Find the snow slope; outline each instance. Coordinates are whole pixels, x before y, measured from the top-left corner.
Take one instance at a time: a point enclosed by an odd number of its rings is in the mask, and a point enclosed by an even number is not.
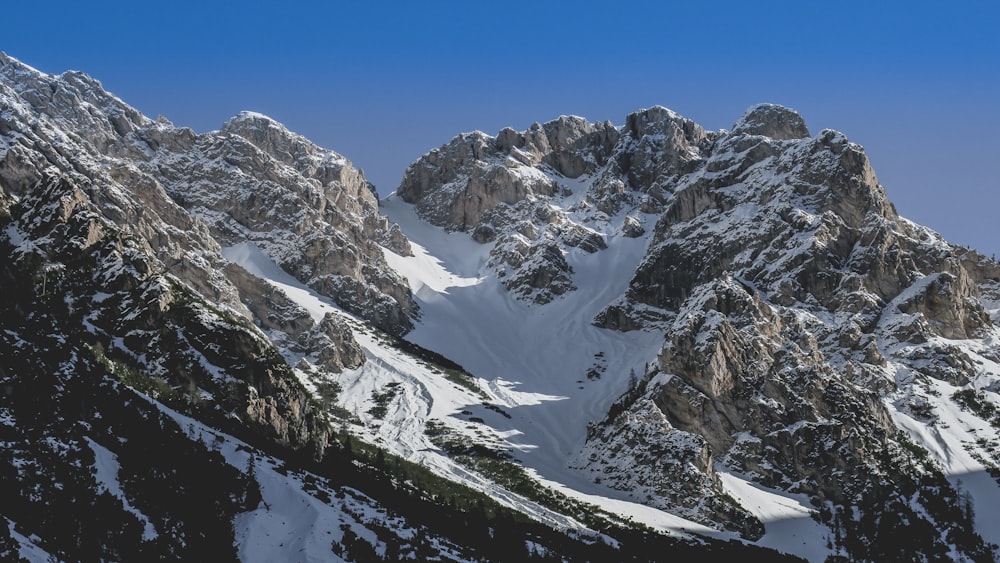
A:
[[[403,539],[414,539],[418,531],[400,518],[387,516],[385,509],[361,492],[349,487],[330,489],[318,478],[305,472],[288,471],[281,460],[262,454],[240,440],[205,425],[196,420],[143,396],[177,423],[190,437],[219,452],[229,465],[245,473],[251,472],[259,487],[261,500],[256,509],[237,515],[233,523],[238,554],[241,561],[248,563],[292,560],[311,563],[341,561],[331,550],[331,545],[342,541],[348,531],[375,547],[376,553],[385,556],[386,545],[370,527],[387,528]],[[428,537],[435,550],[450,555],[452,560],[464,560],[439,538]]]
[[[59,559],[45,551],[36,544],[37,536],[31,537],[27,537],[17,531],[13,522],[4,517],[0,525],[6,525],[9,529],[10,536],[18,545],[18,557],[25,559],[30,563],[51,563],[60,561]]]
[[[927,399],[934,413],[933,420],[920,420],[904,410],[905,398],[898,396],[888,398],[887,403],[895,423],[901,428],[918,444],[927,449],[931,456],[942,468],[949,481],[970,500],[975,514],[976,531],[988,542],[1000,545],[1000,484],[983,462],[991,459],[995,462],[1000,441],[1000,431],[958,405],[951,397],[961,388],[940,380],[927,379],[926,383],[929,387]],[[976,353],[978,343],[958,341],[963,350],[985,367],[982,383],[996,381],[1000,374],[1000,366]],[[912,370],[896,364],[897,379],[914,378]]]
[[[333,310],[350,320],[357,340],[364,349],[368,360],[362,367],[342,374],[338,382],[344,388],[339,397],[342,405],[357,416],[360,424],[352,429],[356,434],[401,456],[489,494],[495,499],[560,529],[584,527],[581,523],[551,511],[502,488],[456,463],[443,454],[424,433],[425,423],[430,419],[450,421],[458,432],[469,432],[468,426],[454,417],[467,409],[481,406],[481,396],[449,381],[415,358],[391,348],[380,342],[380,336],[349,314],[335,307],[332,302],[287,275],[250,242],[222,250],[224,256],[279,288],[317,319]],[[480,382],[484,393],[501,401],[514,397],[536,404],[554,398],[505,390],[503,384]],[[394,387],[399,390],[388,406],[386,415],[381,419],[370,414],[375,393]],[[498,440],[511,436],[512,432],[492,430],[482,425],[475,425],[478,433],[489,432]],[[296,370],[305,386],[311,387],[312,383],[304,372]],[[490,395],[490,388],[500,388],[500,395]]]
[[[514,299],[496,278],[482,271],[489,247],[472,241],[467,235],[447,232],[422,222],[407,204],[391,199],[384,203],[383,211],[409,235],[416,257],[405,258],[386,252],[389,263],[423,291],[417,292],[422,320],[407,339],[447,356],[487,382],[487,387],[505,403],[512,418],[502,430],[518,430],[511,443],[532,448],[521,452],[518,458],[543,476],[586,491],[593,486],[566,468],[568,458],[583,445],[587,423],[604,417],[611,402],[627,388],[630,370],[642,374],[647,360],[655,357],[663,336],[640,332],[625,334],[593,327],[591,320],[606,304],[625,291],[629,277],[645,250],[644,239],[615,239],[608,250],[598,254],[572,253],[566,258],[575,271],[578,290],[543,306]],[[586,374],[596,363],[621,367],[596,379],[588,379]],[[530,409],[539,395],[548,398],[544,408]],[[441,279],[453,280],[455,284],[440,288]]]
[[[663,334],[652,331],[619,332],[595,327],[591,321],[601,309],[625,291],[631,275],[646,249],[648,238],[608,237],[608,249],[595,254],[570,251],[567,257],[579,289],[543,306],[515,299],[485,267],[489,248],[460,233],[451,233],[420,220],[409,205],[392,196],[383,202],[383,212],[408,234],[415,257],[401,257],[386,250],[388,264],[408,278],[421,308],[421,321],[407,338],[425,347],[440,352],[480,377],[493,398],[505,406],[512,419],[486,419],[513,444],[517,458],[542,483],[574,498],[668,533],[695,533],[728,539],[734,536],[629,500],[624,493],[598,485],[570,467],[570,461],[585,443],[587,424],[603,418],[614,400],[627,390],[632,374],[642,374],[662,346]],[[799,501],[761,490],[732,474],[723,481],[729,490],[766,524],[768,534],[757,543],[819,562],[829,554],[823,539],[830,531],[809,518],[810,508]],[[616,366],[594,380],[585,374],[596,366]]]
[[[101,488],[120,500],[126,510],[134,514],[144,526],[143,539],[147,541],[155,539],[159,534],[147,516],[133,506],[121,489],[118,477],[120,466],[116,454],[87,437],[88,444],[94,453],[96,478]]]

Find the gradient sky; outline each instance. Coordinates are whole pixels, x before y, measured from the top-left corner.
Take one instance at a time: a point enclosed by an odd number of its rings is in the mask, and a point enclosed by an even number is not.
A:
[[[838,129],[865,147],[882,182],[902,215],[940,231],[949,241],[972,246],[988,254],[1000,254],[1000,232],[996,220],[1000,203],[1000,4],[995,1],[852,1],[555,2],[549,1],[328,2],[188,1],[152,2],[11,0],[4,5],[0,50],[48,73],[79,69],[102,81],[106,88],[151,117],[159,115],[200,132],[212,130],[243,108],[266,113],[321,145],[346,155],[386,194],[396,188],[408,163],[459,133],[478,129],[493,134],[508,125],[520,130],[567,113],[622,125],[629,112],[654,105],[665,105],[711,129],[728,128],[749,106],[766,100],[798,109],[815,135],[823,128]]]

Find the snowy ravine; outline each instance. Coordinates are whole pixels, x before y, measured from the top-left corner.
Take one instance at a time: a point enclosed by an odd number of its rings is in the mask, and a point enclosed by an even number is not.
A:
[[[730,131],[708,132],[664,107],[635,112],[621,129],[566,116],[520,133],[505,128],[495,137],[479,132],[461,135],[412,164],[397,192],[382,202],[382,210],[410,238],[413,257],[386,252],[387,263],[407,277],[420,308],[420,319],[408,338],[461,364],[493,389],[503,388],[560,399],[537,403],[531,395],[509,401],[509,420],[484,414],[484,422],[506,432],[512,455],[538,479],[582,495],[642,503],[807,559],[918,556],[978,560],[990,554],[997,535],[988,524],[998,484],[987,474],[996,472],[997,329],[985,313],[1000,280],[997,264],[897,215],[861,148],[833,130],[811,136],[800,116],[787,108],[764,104],[749,109]],[[907,544],[894,536],[894,518],[917,529],[938,528],[942,536]]]
[[[610,269],[583,254],[570,262],[586,283],[564,299],[541,307],[516,300],[481,270],[486,260],[483,244],[419,221],[407,206],[389,200],[384,205],[384,211],[408,233],[415,256],[404,258],[386,250],[387,262],[406,276],[421,307],[421,321],[408,339],[457,361],[478,377],[479,390],[508,416],[483,407],[483,397],[450,382],[422,362],[386,346],[372,331],[324,298],[287,275],[249,242],[224,250],[222,255],[276,286],[318,320],[331,311],[352,320],[355,336],[369,358],[364,367],[339,375],[341,404],[364,422],[351,430],[367,439],[440,474],[483,491],[498,500],[558,528],[584,528],[582,524],[513,493],[446,457],[425,433],[427,420],[439,421],[469,440],[508,450],[541,483],[569,497],[667,533],[696,534],[731,539],[735,536],[629,500],[619,492],[596,484],[569,466],[574,455],[584,446],[587,424],[604,416],[613,400],[628,388],[630,375],[646,369],[642,358],[654,358],[663,338],[653,331],[622,333],[596,327],[589,321],[611,297],[621,293],[644,250],[645,240],[622,238],[611,242],[608,254],[622,261]],[[758,516],[775,527],[758,542],[762,546],[820,561],[830,552],[824,548],[828,530],[808,517],[812,509],[801,500],[769,492],[734,475],[726,475],[725,485]],[[374,396],[388,387],[397,389],[382,420],[369,415]],[[585,375],[597,358],[613,366],[629,366],[628,370],[590,378]],[[300,373],[303,383],[311,385],[307,375]],[[580,354],[581,342],[589,354]],[[300,358],[288,357],[293,366]]]
[[[505,380],[502,375],[479,379],[480,390],[512,417],[508,419],[481,407],[481,398],[449,382],[412,357],[388,349],[358,323],[356,335],[370,361],[365,366],[343,376],[342,404],[367,424],[351,429],[369,440],[442,475],[471,486],[516,509],[558,528],[583,528],[582,524],[508,491],[441,454],[424,433],[427,420],[443,421],[473,442],[498,443],[513,450],[540,483],[573,498],[666,533],[695,534],[731,539],[735,536],[623,498],[619,492],[600,487],[570,468],[567,461],[583,443],[585,426],[610,405],[607,397],[616,397],[628,381],[583,381],[557,377],[563,370],[556,351],[550,349],[537,361],[530,357],[503,367],[523,375],[516,381]],[[733,474],[725,477],[727,487],[772,529],[757,544],[814,560],[822,560],[829,552],[823,548],[828,530],[808,518],[811,510],[803,500],[768,491]],[[224,249],[224,255],[282,290],[317,319],[332,311],[351,317],[283,272],[250,244]],[[414,258],[406,259],[389,254],[389,262],[407,274],[414,287],[429,288],[441,294],[451,288],[477,285],[451,272],[416,242]],[[427,347],[451,341],[455,352],[472,348],[469,342],[455,344],[454,339],[473,337],[492,345],[525,346],[533,339],[512,329],[513,323],[488,335],[473,329],[472,317],[459,313],[456,318],[442,317],[455,323],[456,329],[420,342]],[[601,350],[600,346],[625,348],[621,333],[595,328],[580,316],[577,327]],[[368,415],[374,393],[393,383],[402,383],[382,421]],[[423,289],[417,291],[428,326],[439,326],[432,304],[446,302]],[[555,325],[539,318],[534,341],[543,347]],[[510,301],[506,320],[511,323],[532,307]],[[427,226],[428,234],[435,231],[453,250],[460,237]],[[472,409],[489,424],[471,424],[457,416]],[[467,365],[490,367],[488,360],[475,364],[473,354],[456,355]],[[496,320],[502,311],[485,307],[477,313]],[[554,416],[549,412],[555,401],[567,406]],[[645,352],[632,349],[612,362]],[[656,350],[656,335],[646,335],[654,342],[652,349]],[[590,419],[582,408],[592,408]],[[547,393],[532,392],[537,388],[545,389]],[[308,377],[302,376],[303,383],[310,385]],[[545,409],[530,408],[544,403]],[[480,259],[470,252],[473,261]]]
[[[519,461],[532,470],[540,481],[568,495],[665,532],[693,532],[718,537],[736,537],[628,499],[622,492],[603,487],[570,466],[584,444],[588,424],[604,418],[612,402],[629,388],[631,378],[643,373],[662,345],[662,334],[654,330],[624,333],[595,327],[591,320],[606,304],[623,293],[648,243],[648,238],[609,237],[608,249],[598,254],[572,253],[567,257],[576,274],[578,290],[543,306],[514,299],[485,268],[489,246],[480,244],[459,233],[450,233],[419,220],[410,206],[391,196],[383,202],[383,211],[407,233],[416,256],[404,258],[386,251],[388,263],[406,276],[421,307],[421,321],[407,338],[445,355],[483,379],[483,385],[505,408],[512,419],[483,415],[490,425],[504,432]],[[768,532],[758,544],[820,562],[829,554],[825,539],[830,530],[812,520],[808,503],[769,492],[732,474],[725,479],[726,487],[768,526]],[[588,378],[586,374],[595,364],[615,367],[596,378]],[[542,402],[538,396],[550,398],[542,408],[531,408]]]
[[[644,524],[669,535],[690,538],[700,535],[729,541],[735,536],[619,497],[614,492],[596,487],[567,467],[549,477],[531,462],[530,454],[542,451],[527,436],[553,443],[569,438],[582,445],[583,438],[557,429],[569,427],[530,408],[562,402],[588,399],[596,404],[600,399],[567,389],[573,396],[532,392],[529,385],[500,378],[475,380],[476,392],[447,380],[437,368],[387,345],[386,338],[281,270],[250,242],[224,249],[222,255],[277,287],[317,320],[330,313],[340,315],[351,324],[356,340],[363,346],[368,361],[360,368],[342,373],[336,379],[342,387],[338,402],[359,420],[349,426],[351,433],[449,479],[468,486],[551,527],[592,538],[599,537],[582,522],[511,491],[448,457],[427,435],[428,422],[439,423],[469,442],[512,451],[538,483],[585,505],[605,510],[616,522]],[[412,260],[426,276],[423,281],[440,290],[470,281],[453,275],[416,243]],[[373,416],[374,397],[388,389],[393,390],[384,416]],[[308,372],[295,370],[305,386],[315,388]],[[390,264],[403,265],[407,261],[387,251]],[[301,365],[301,357],[291,354],[286,359],[293,365]],[[559,453],[546,459],[558,467]],[[772,542],[764,547],[780,548],[780,542]],[[573,381],[571,388],[580,391],[579,382]],[[565,485],[572,479],[579,483],[576,487]],[[614,538],[604,537],[602,541],[614,543]]]
[[[577,500],[600,507],[625,519],[646,524],[660,531],[685,535],[692,532],[718,538],[732,538],[731,534],[718,531],[659,510],[618,498],[614,491],[602,490],[565,466],[565,456],[574,450],[558,451],[544,458],[555,471],[544,474],[530,454],[543,452],[529,437],[552,445],[571,439],[580,448],[585,437],[568,432],[575,427],[529,408],[536,405],[588,400],[598,404],[599,397],[582,393],[578,381],[550,388],[565,389],[571,396],[530,392],[530,386],[498,377],[491,380],[479,379],[478,386],[492,404],[498,406],[513,418],[508,419],[489,409],[482,408],[483,397],[450,382],[418,360],[381,345],[376,335],[324,298],[287,275],[250,243],[223,250],[224,255],[254,274],[270,281],[317,319],[330,312],[341,314],[355,322],[355,337],[364,348],[369,361],[360,369],[340,375],[342,405],[363,420],[364,425],[350,427],[358,435],[403,457],[432,469],[437,473],[485,492],[495,499],[558,529],[587,529],[583,524],[509,491],[443,455],[425,434],[426,422],[432,420],[443,422],[473,442],[500,444],[518,453],[517,458],[536,473],[539,482]],[[418,245],[414,245],[416,264],[423,263],[419,271],[428,273],[425,282],[446,290],[450,280],[461,285],[464,279],[448,273]],[[384,418],[380,420],[369,415],[373,394],[396,382],[400,384]],[[471,412],[488,421],[490,425],[473,423],[458,415]],[[585,431],[586,421],[567,407],[562,416],[576,416]],[[616,333],[589,327],[596,333],[604,332],[613,337]],[[299,375],[308,387],[312,383],[305,374]],[[549,368],[554,369],[559,363],[550,359]],[[389,254],[390,263],[401,258]]]

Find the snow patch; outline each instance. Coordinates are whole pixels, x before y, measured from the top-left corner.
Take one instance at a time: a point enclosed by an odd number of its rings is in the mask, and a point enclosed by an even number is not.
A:
[[[735,474],[717,467],[716,472],[727,491],[764,524],[766,533],[755,544],[805,558],[810,561],[821,562],[832,554],[826,547],[827,539],[831,534],[831,530],[813,518],[815,512],[804,495],[795,495],[767,488]]]
[[[107,492],[121,501],[124,509],[136,516],[144,526],[143,537],[144,542],[158,538],[158,533],[154,526],[147,516],[132,505],[122,489],[118,479],[118,475],[120,468],[117,455],[88,437],[84,437],[96,457],[94,466],[96,473],[95,477],[99,487],[99,491]]]
[[[26,560],[30,563],[50,563],[62,561],[37,545],[39,538],[34,535],[30,537],[25,536],[16,530],[14,522],[4,517],[11,537],[18,545],[18,556]]]

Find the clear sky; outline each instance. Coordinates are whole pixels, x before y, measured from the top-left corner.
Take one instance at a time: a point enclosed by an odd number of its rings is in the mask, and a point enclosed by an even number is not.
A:
[[[168,2],[80,1],[27,2],[8,1],[2,9],[1,50],[43,71],[82,70],[102,81],[106,88],[153,118],[160,115],[201,132],[212,130],[243,108],[268,114],[321,145],[346,155],[386,194],[394,190],[409,162],[461,132],[478,129],[493,134],[506,125],[518,129],[568,113],[621,125],[629,112],[654,105],[665,105],[711,129],[729,128],[750,104],[773,101],[799,110],[814,134],[825,128],[838,129],[865,147],[883,184],[903,215],[938,230],[951,241],[1000,255],[1000,174],[1000,1],[690,1],[529,1],[346,2],[173,0]]]

